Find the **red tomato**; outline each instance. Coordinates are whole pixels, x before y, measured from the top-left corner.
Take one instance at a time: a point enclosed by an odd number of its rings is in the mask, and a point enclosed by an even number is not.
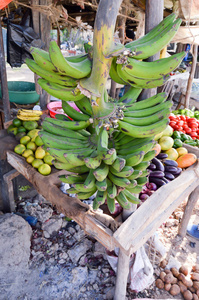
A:
[[[197,139],[195,138],[197,137],[192,137],[193,140]]]
[[[197,130],[197,128],[195,127],[191,127],[191,131],[194,132],[198,131]]]
[[[190,122],[188,122],[189,127],[193,126],[198,127],[198,124],[196,122],[192,121]]]
[[[185,130],[187,134],[188,134],[192,132],[191,128],[186,128]]]
[[[174,125],[172,126],[174,130],[179,131],[179,126],[178,125]]]
[[[169,116],[169,119],[173,121],[174,120],[176,120],[176,117],[174,116]]]
[[[178,121],[177,124],[179,126],[183,126],[184,125],[184,121],[180,120],[182,121]]]
[[[174,121],[172,121],[168,124],[172,127],[176,125],[176,122]]]
[[[197,133],[195,132],[191,132],[190,135],[192,137],[196,137],[197,135]]]
[[[195,118],[189,118],[189,121],[197,121],[197,119]]]
[[[182,115],[180,117],[181,120],[186,121],[186,116]]]

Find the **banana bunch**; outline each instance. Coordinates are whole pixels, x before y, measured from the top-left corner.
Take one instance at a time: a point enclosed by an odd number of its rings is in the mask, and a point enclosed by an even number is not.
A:
[[[23,121],[36,121],[40,120],[41,114],[42,116],[42,111],[34,110],[19,109],[17,114],[17,118]]]
[[[142,88],[148,89],[157,87],[165,84],[170,76],[169,74],[178,67],[182,60],[185,56],[186,52],[181,52],[166,58],[161,59],[151,62],[141,61],[153,55],[162,49],[172,39],[179,27],[181,23],[180,19],[175,20],[175,14],[172,14],[167,17],[157,26],[151,31],[147,34],[139,39],[131,42],[125,45],[125,48],[129,50],[128,56],[123,55],[119,57],[114,57],[111,65],[110,72],[110,77],[116,82],[120,84],[128,84],[137,89]]]
[[[112,79],[121,84],[129,84],[129,90],[118,100],[110,99],[106,90],[101,89],[100,93],[94,94],[90,91],[91,98],[85,97],[89,94],[89,90],[83,90],[82,82],[89,82],[88,86],[92,91],[92,80],[97,80],[101,77],[89,76],[93,67],[88,55],[89,54],[64,58],[59,48],[55,42],[50,43],[49,53],[37,48],[30,48],[34,60],[25,60],[31,70],[40,76],[38,82],[42,88],[52,95],[62,100],[62,107],[66,115],[57,115],[53,118],[45,118],[42,124],[42,130],[38,133],[44,143],[42,147],[54,157],[53,163],[56,168],[70,171],[71,175],[61,175],[60,180],[70,185],[68,192],[72,194],[76,194],[79,199],[86,199],[95,194],[93,208],[97,209],[102,204],[106,203],[110,212],[114,213],[116,200],[124,209],[129,209],[132,203],[140,203],[135,195],[142,191],[142,187],[148,180],[148,167],[155,154],[153,149],[155,144],[154,136],[165,129],[169,122],[168,118],[172,104],[167,98],[167,93],[161,93],[139,102],[137,99],[143,88],[150,88],[162,85],[169,77],[169,73],[179,65],[185,54],[184,52],[174,55],[170,57],[152,62],[146,62],[142,60],[156,53],[166,46],[173,37],[182,20],[175,20],[175,15],[171,14],[149,33],[140,39],[123,46],[118,46],[109,53],[102,53],[106,58],[110,58],[110,75]],[[75,110],[67,101],[74,101],[79,110]],[[97,110],[98,106],[102,110]]]

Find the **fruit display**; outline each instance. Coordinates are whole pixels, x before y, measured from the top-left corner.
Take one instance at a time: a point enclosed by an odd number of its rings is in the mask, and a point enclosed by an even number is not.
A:
[[[93,209],[95,210],[106,202],[110,213],[114,212],[116,202],[124,208],[129,209],[132,203],[139,203],[139,199],[134,195],[141,192],[143,184],[148,181],[148,167],[156,152],[153,148],[155,144],[154,136],[165,130],[169,122],[169,116],[172,103],[168,101],[166,93],[160,93],[138,103],[137,99],[143,88],[151,88],[163,85],[170,77],[170,73],[180,64],[186,53],[182,52],[167,58],[151,62],[142,61],[164,48],[173,37],[181,24],[181,19],[175,20],[175,14],[170,15],[144,37],[125,45],[113,42],[116,18],[120,3],[114,5],[114,12],[110,17],[109,13],[101,15],[99,10],[112,11],[112,1],[101,0],[98,9],[95,22],[92,53],[65,58],[55,41],[50,41],[49,52],[32,47],[30,51],[34,59],[27,59],[26,64],[34,72],[41,77],[38,81],[39,85],[51,95],[62,100],[62,108],[68,117],[61,115],[54,118],[46,118],[42,124],[42,130],[38,133],[44,144],[42,148],[55,158],[53,163],[56,168],[66,170],[77,174],[63,175],[59,177],[61,181],[70,185],[68,193],[77,195],[80,200],[87,199],[95,194]],[[106,83],[109,75],[115,81],[129,86],[128,91],[119,100],[110,98],[106,88]],[[78,112],[66,102],[73,101],[80,111]]]
[[[199,119],[199,111],[194,109],[196,108],[194,106],[192,109],[184,108],[185,109],[180,109],[172,111],[173,114],[176,115],[182,115],[187,116],[191,118],[194,118]]]
[[[26,111],[24,109],[22,115],[21,112],[17,114],[17,118],[13,119],[12,124],[8,128],[8,133],[12,133],[19,142],[20,143],[14,147],[14,152],[20,155],[25,158],[27,162],[33,166],[36,169],[43,175],[49,175],[51,172],[51,168],[53,157],[42,148],[43,142],[38,134],[40,130],[38,122],[40,118],[36,120],[31,120],[33,119],[33,115],[32,111]],[[22,116],[23,120],[18,118]],[[40,116],[42,114],[40,111]]]

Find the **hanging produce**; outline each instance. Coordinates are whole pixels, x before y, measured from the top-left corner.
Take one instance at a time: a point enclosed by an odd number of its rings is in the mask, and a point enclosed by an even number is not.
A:
[[[162,85],[168,80],[170,72],[175,69],[181,62],[186,53],[182,52],[171,57],[151,62],[140,61],[153,55],[165,47],[174,36],[181,23],[180,19],[175,20],[175,14],[171,14],[150,32],[140,39],[124,45],[114,43],[113,38],[116,19],[121,1],[101,0],[95,21],[92,60],[88,54],[64,58],[55,41],[50,42],[49,53],[37,48],[30,48],[34,60],[27,59],[26,62],[30,69],[41,77],[38,82],[43,89],[53,96],[62,100],[63,111],[74,121],[59,115],[57,119],[45,118],[39,135],[44,143],[44,149],[54,157],[54,164],[56,168],[70,171],[77,174],[59,176],[61,181],[71,185],[67,193],[76,194],[79,199],[86,199],[96,193],[92,208],[97,209],[102,203],[107,203],[110,212],[114,213],[116,200],[124,209],[130,209],[130,203],[139,203],[138,198],[133,195],[141,192],[143,186],[148,180],[148,173],[147,169],[156,152],[153,148],[155,144],[154,136],[164,130],[170,122],[168,118],[172,104],[167,98],[167,93],[161,93],[137,103],[136,100],[143,88],[154,88]],[[115,82],[130,85],[129,89],[119,101],[109,97],[106,88],[106,84],[109,74]],[[79,113],[69,105],[66,101],[74,101],[80,111]]]

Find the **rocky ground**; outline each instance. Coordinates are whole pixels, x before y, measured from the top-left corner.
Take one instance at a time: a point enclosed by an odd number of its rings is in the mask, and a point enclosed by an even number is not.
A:
[[[2,214],[0,217],[0,256],[1,260],[0,273],[0,300],[14,300],[18,299],[29,300],[47,300],[88,299],[92,300],[113,299],[116,276],[108,260],[106,250],[100,243],[86,235],[77,223],[72,220],[68,220],[65,216],[59,213],[49,202],[36,192],[33,188],[26,186],[20,186],[20,195],[16,202],[18,214],[28,215],[36,218],[37,222],[32,226],[20,216],[15,214]],[[165,253],[165,257],[169,262],[169,267],[176,266],[187,265],[190,270],[193,265],[199,262],[199,242],[187,236],[182,240],[177,234],[178,226],[182,216],[185,204],[185,201],[156,232],[161,248]],[[182,296],[172,296],[166,291],[157,289],[154,284],[154,280],[159,274],[162,269],[158,266],[161,258],[157,251],[153,252],[151,247],[149,253],[146,248],[147,253],[153,266],[153,283],[139,292],[132,291],[129,282],[127,292],[126,299],[144,298],[161,299],[167,299],[171,298],[182,299]],[[199,206],[196,206],[192,215],[191,221],[195,224],[199,223]]]

